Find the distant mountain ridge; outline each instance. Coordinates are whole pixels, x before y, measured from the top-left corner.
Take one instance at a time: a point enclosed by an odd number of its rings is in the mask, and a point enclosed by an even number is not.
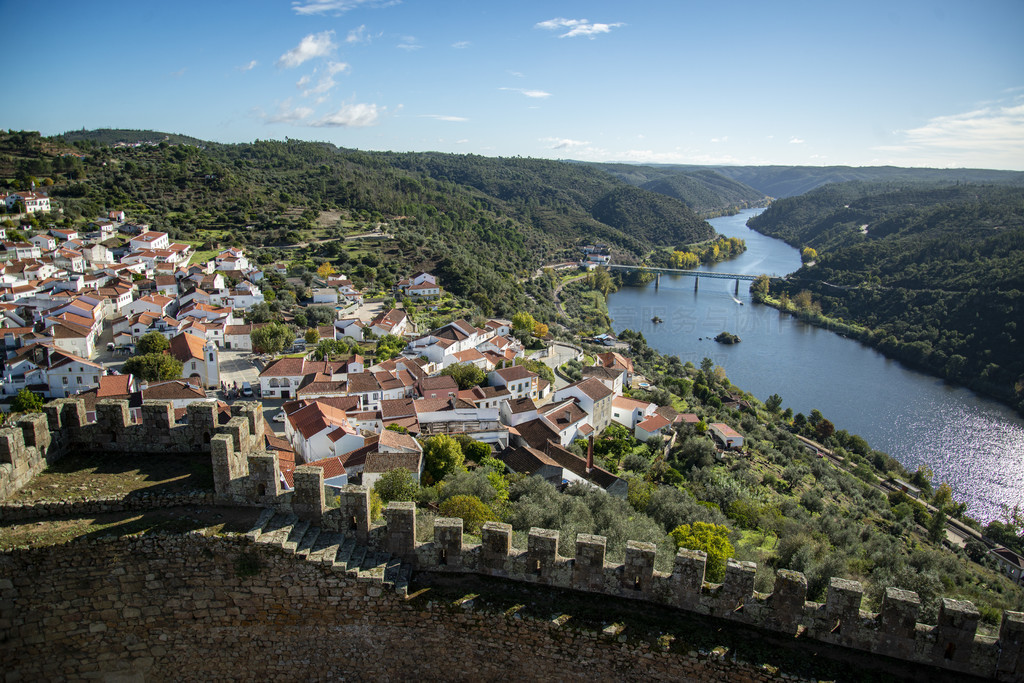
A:
[[[867,182],[958,182],[1024,185],[1024,172],[977,169],[953,169],[905,168],[888,166],[870,167],[830,166],[826,167],[806,166],[715,166],[693,165],[642,165],[598,163],[594,165],[631,184],[658,191],[665,188],[655,190],[655,183],[681,177],[695,177],[710,178],[699,174],[709,171],[732,180],[757,192],[775,198],[782,198],[801,195],[827,184],[856,181]],[[733,192],[739,188],[729,188]]]

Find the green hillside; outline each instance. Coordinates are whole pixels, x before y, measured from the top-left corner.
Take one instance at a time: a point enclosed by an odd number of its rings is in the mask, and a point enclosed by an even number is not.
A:
[[[204,141],[190,136],[149,130],[111,129],[83,130],[77,131],[69,131],[57,137],[68,143],[87,141],[101,145],[130,144],[142,143],[155,144],[162,142],[173,144],[204,145]]]
[[[847,183],[822,187],[801,197],[779,200],[749,223],[753,229],[817,251],[817,263],[804,267],[783,284],[772,286],[772,298],[784,294],[794,302],[803,289],[812,294],[798,303],[804,315],[814,319],[819,306],[823,324],[836,319],[868,328],[858,336],[889,355],[938,375],[971,386],[1024,409],[1024,356],[1019,322],[1024,321],[1024,190],[1014,187],[968,185],[950,186]]]
[[[682,171],[678,167],[640,166],[625,164],[592,164],[622,181],[646,190],[678,199],[697,214],[707,218],[735,212],[741,209],[767,205],[768,198],[765,194],[710,169]]]
[[[922,182],[1009,184],[1024,186],[1024,172],[977,169],[940,169],[887,167],[809,166],[718,166],[672,165],[593,164],[626,182],[660,192],[664,191],[651,186],[657,181],[665,181],[679,175],[694,177],[715,192],[735,192],[744,186],[759,194],[779,198],[798,196],[827,184],[850,182],[891,182],[895,183]],[[739,187],[723,188],[718,184],[706,182],[709,177],[701,174],[709,171],[737,183]],[[684,190],[677,195],[670,191],[664,193],[681,199],[693,208],[691,192]]]
[[[92,135],[82,134],[69,146],[65,139],[18,133],[0,135],[0,172],[14,188],[45,179],[55,183],[49,192],[70,222],[84,222],[113,209],[125,209],[129,219],[169,232],[173,239],[203,245],[232,244],[288,248],[278,256],[325,258],[361,281],[384,282],[420,268],[436,269],[449,290],[473,300],[485,314],[507,314],[528,306],[546,320],[555,316],[550,292],[522,279],[548,261],[580,258],[580,246],[594,241],[609,244],[618,258],[639,259],[657,247],[707,240],[715,232],[680,201],[632,187],[598,170],[547,160],[486,158],[472,155],[371,153],[294,140],[225,145],[214,143],[111,146],[93,141],[119,137],[106,130]],[[345,235],[385,223],[391,239],[373,242],[343,242]],[[310,243],[298,252],[293,246]]]

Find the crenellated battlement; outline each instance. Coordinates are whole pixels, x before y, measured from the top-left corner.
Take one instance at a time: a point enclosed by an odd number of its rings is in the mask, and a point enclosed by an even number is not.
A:
[[[388,556],[417,571],[440,573],[469,573],[656,603],[785,634],[1001,681],[1024,681],[1024,613],[1005,611],[998,639],[976,634],[980,614],[971,602],[942,599],[936,625],[919,624],[920,600],[916,592],[887,588],[878,614],[861,610],[864,589],[859,582],[832,578],[824,604],[807,600],[807,579],[799,571],[779,570],[772,594],[754,591],[756,564],[729,559],[721,585],[705,581],[706,553],[683,549],[677,552],[671,573],[655,570],[655,545],[629,540],[622,565],[607,562],[605,537],[579,533],[572,559],[558,555],[560,531],[530,528],[525,549],[513,547],[511,525],[490,521],[483,526],[479,544],[466,543],[460,518],[435,518],[432,541],[417,542],[415,504],[392,502],[384,512],[385,526],[371,524],[369,489],[358,486],[343,487],[338,508],[325,505],[322,468],[301,466],[294,469],[294,490],[283,492],[277,455],[263,450],[263,415],[259,403],[234,404],[230,421],[219,426],[213,404],[190,404],[185,425],[176,423],[170,401],[145,401],[140,422],[132,424],[126,401],[99,401],[96,423],[86,423],[84,404],[76,399],[60,399],[44,406],[44,413],[22,417],[14,427],[0,429],[0,500],[9,496],[49,463],[70,451],[138,453],[209,453],[212,461],[216,502],[261,507],[302,520],[303,529],[314,527],[343,535],[366,552]]]
[[[186,407],[186,420],[180,424],[175,421],[173,404],[169,401],[143,401],[139,423],[132,422],[128,401],[122,400],[101,400],[96,403],[96,422],[87,422],[85,404],[80,398],[55,399],[45,405],[42,413],[23,415],[13,426],[0,429],[0,500],[7,499],[47,466],[70,452],[82,453],[179,454],[214,453],[213,440],[224,435],[230,440],[232,452],[244,457],[264,451],[263,442],[264,422],[261,404],[252,402],[232,405],[232,418],[225,424],[219,425],[216,403],[194,403]]]

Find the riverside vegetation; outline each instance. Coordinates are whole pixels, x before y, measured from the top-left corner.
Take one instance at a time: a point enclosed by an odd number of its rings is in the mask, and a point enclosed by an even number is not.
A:
[[[324,264],[351,275],[357,284],[381,289],[419,268],[435,270],[450,293],[439,311],[416,311],[431,326],[447,319],[530,312],[537,322],[565,324],[551,333],[571,339],[581,332],[608,331],[606,298],[616,282],[602,270],[563,287],[568,317],[559,316],[552,299],[560,277],[542,265],[577,258],[579,245],[610,242],[618,257],[640,261],[660,252],[670,258],[683,247],[714,238],[713,231],[678,200],[637,189],[587,166],[537,160],[429,154],[364,153],[317,143],[262,141],[244,145],[170,143],[115,149],[82,134],[69,141],[10,132],[0,136],[0,174],[11,188],[33,180],[51,180],[50,192],[65,214],[30,218],[22,227],[31,230],[50,220],[76,226],[115,208],[204,249],[235,244],[251,250],[259,262],[288,261],[293,275],[309,279]],[[695,427],[680,427],[670,450],[662,442],[638,443],[626,429],[613,426],[594,444],[598,464],[629,481],[627,501],[577,485],[561,492],[540,479],[511,475],[478,444],[439,436],[427,442],[428,476],[423,487],[401,480],[400,473],[382,478],[376,493],[381,500],[410,499],[468,519],[471,528],[491,518],[511,523],[522,546],[529,527],[560,528],[566,555],[577,532],[608,536],[610,560],[622,559],[626,539],[656,542],[659,568],[666,569],[679,544],[708,551],[711,580],[727,556],[758,561],[757,590],[768,591],[779,568],[806,572],[810,599],[821,598],[831,576],[860,579],[867,585],[867,608],[877,608],[884,587],[898,586],[921,594],[924,621],[934,620],[938,596],[970,598],[981,610],[984,627],[994,632],[1000,609],[1024,610],[1024,593],[996,571],[979,543],[957,551],[941,545],[945,516],[963,513],[945,485],[932,487],[927,471],[910,472],[818,413],[793,415],[776,395],[763,403],[732,386],[724,371],[705,359],[699,366],[652,350],[639,333],[625,332],[626,352],[651,385],[629,394],[699,416]],[[321,315],[298,305],[303,290],[283,280],[269,279],[272,302],[259,315]],[[721,458],[705,432],[708,423],[722,421],[742,431],[747,444],[743,453]],[[872,485],[875,475],[911,478],[939,513],[902,494],[887,496]],[[1020,548],[1024,524],[1010,511],[988,530]],[[839,467],[807,451],[796,434],[818,439],[844,459]],[[379,226],[385,238],[345,240]],[[819,244],[819,264],[827,263],[829,245]],[[420,516],[425,536],[432,516]]]
[[[1024,362],[1020,324],[1024,319],[1024,188],[1017,186],[846,183],[822,187],[805,195],[779,201],[749,222],[750,227],[804,249],[806,265],[787,280],[755,283],[752,293],[759,301],[799,314],[801,318],[856,338],[909,365],[993,396],[1024,412]]]

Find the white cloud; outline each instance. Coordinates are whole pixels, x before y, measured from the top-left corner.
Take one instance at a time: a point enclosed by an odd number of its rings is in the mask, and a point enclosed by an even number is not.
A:
[[[400,4],[400,0],[308,0],[304,2],[300,0],[293,0],[292,5],[293,11],[301,15],[326,14],[339,15],[358,7],[377,8],[387,7]]]
[[[376,125],[385,108],[379,107],[375,104],[356,103],[343,105],[339,110],[310,124],[316,127],[366,127]]]
[[[569,29],[565,33],[559,34],[560,38],[584,36],[593,39],[599,34],[608,33],[614,28],[624,26],[623,22],[609,23],[600,23],[590,22],[585,19],[566,19],[561,17],[537,23],[534,27],[549,30],[556,30]]]
[[[258,61],[254,59],[247,64],[238,68],[238,70],[245,72],[254,69],[258,65]]]
[[[311,76],[307,74],[301,77],[296,83],[296,87],[301,89],[305,87],[311,81]]]
[[[894,144],[878,146],[872,149],[897,155],[886,159],[886,163],[921,166],[1002,168],[1024,170],[1024,105],[1018,98],[1015,102],[1003,105],[985,106],[965,113],[935,117],[920,127],[893,133],[900,140]]]
[[[412,51],[420,49],[422,46],[417,43],[417,39],[412,36],[404,36],[396,47],[408,51]]]
[[[589,141],[581,141],[565,138],[547,137],[549,138],[540,138],[541,142],[551,143],[548,149],[570,149],[580,147],[584,147],[591,144]]]
[[[266,123],[296,123],[308,118],[314,111],[307,107],[292,107],[291,100],[287,99],[279,104],[275,114],[268,116],[264,116]]]
[[[328,62],[327,68],[329,75],[334,75],[338,73],[346,72],[350,69],[350,65],[348,63],[340,62]]]
[[[446,115],[428,114],[423,115],[419,115],[420,118],[428,118],[442,121],[453,122],[465,122],[469,120],[468,118],[459,116]]]
[[[336,84],[335,80],[328,74],[321,76],[316,85],[303,91],[303,96],[307,97],[311,95],[322,95],[333,89]]]
[[[370,38],[366,33],[366,27],[364,23],[355,29],[350,30],[346,37],[345,42],[348,43],[354,43],[369,42]]]
[[[724,136],[720,138],[713,138],[709,141],[712,143],[723,143],[728,141],[728,136]]]
[[[805,140],[794,136],[789,140],[789,144],[804,144]]]
[[[469,139],[460,139],[455,141],[455,144],[467,144],[469,141]]]
[[[312,59],[329,55],[335,50],[336,46],[333,42],[334,30],[308,35],[301,40],[298,46],[283,54],[277,62],[277,67],[288,68],[294,68]]]
[[[551,96],[551,93],[539,90],[535,90],[518,88],[501,87],[499,90],[514,92],[517,92],[529,98],[543,99]]]
[[[458,49],[463,49],[467,48],[471,45],[471,41],[459,41],[452,44],[451,47]]]
[[[523,73],[522,72],[514,71],[508,71],[509,74],[514,77],[519,78],[523,78],[525,77]]]

